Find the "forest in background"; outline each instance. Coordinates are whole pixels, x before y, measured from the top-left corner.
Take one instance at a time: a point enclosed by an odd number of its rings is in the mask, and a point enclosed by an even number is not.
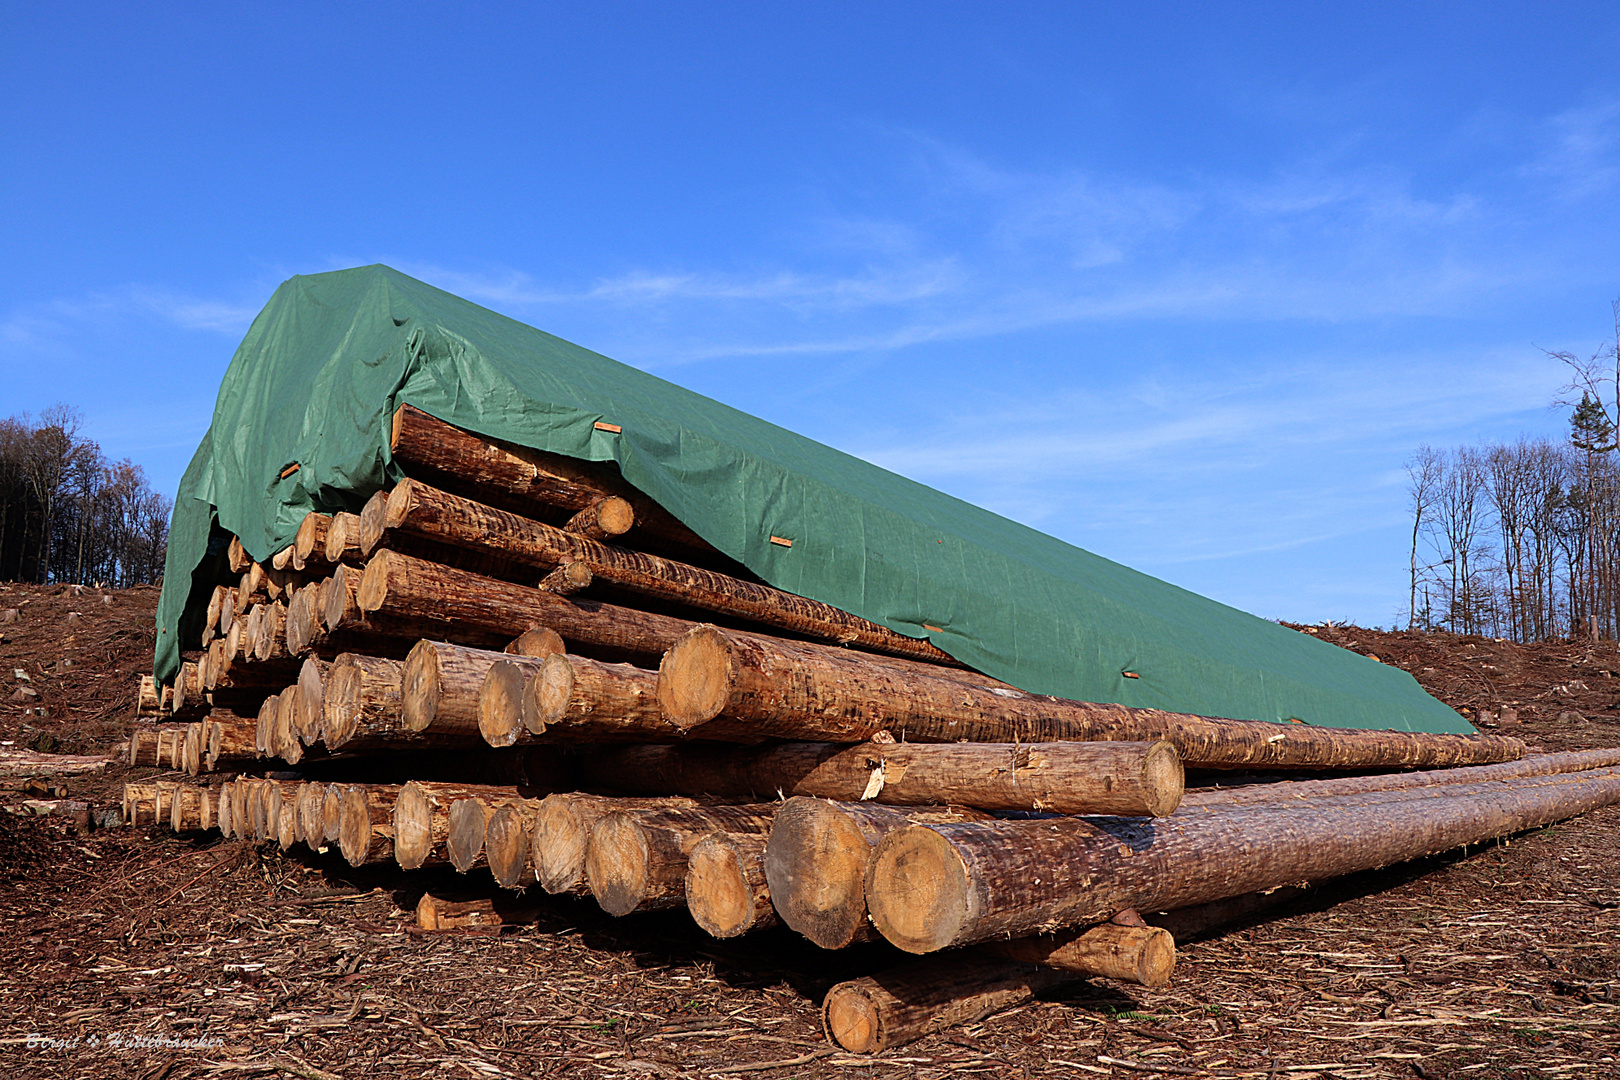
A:
[[[1513,443],[1445,449],[1422,446],[1406,464],[1411,525],[1408,625],[1414,629],[1439,628],[1524,642],[1573,637],[1613,640],[1620,638],[1620,428],[1620,301],[1614,302],[1615,342],[1584,358],[1562,351],[1547,354],[1568,367],[1573,377],[1560,404],[1569,407],[1569,436],[1563,441],[1522,438]]]
[[[55,406],[34,419],[25,414],[0,420],[0,581],[65,582],[123,587],[158,581],[162,576],[172,501],[151,489],[142,468],[126,459],[110,463],[96,442],[80,434],[81,416],[69,407]]]

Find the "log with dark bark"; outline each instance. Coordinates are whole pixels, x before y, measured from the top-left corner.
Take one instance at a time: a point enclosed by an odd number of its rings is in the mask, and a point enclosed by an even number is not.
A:
[[[698,841],[714,832],[765,834],[778,803],[642,811],[612,810],[592,826],[586,849],[585,872],[592,893],[605,911],[614,916],[683,905],[689,851]]]
[[[751,581],[637,551],[616,547],[442,491],[417,481],[402,480],[388,499],[386,530],[448,546],[493,552],[542,574],[570,564],[588,568],[590,579],[654,600],[698,609],[825,641],[927,662],[957,666],[957,661],[926,640],[906,636],[828,605]]]
[[[867,872],[868,903],[873,922],[888,940],[907,951],[918,952],[1097,921],[1120,909],[1164,910],[1405,861],[1571,817],[1620,800],[1620,767],[1574,773],[1394,792],[1324,797],[1287,805],[1212,809],[1166,819],[1058,819],[913,827],[891,833],[879,844]]]
[[[763,863],[766,837],[756,833],[715,832],[701,839],[689,852],[685,888],[688,910],[700,927],[716,938],[725,939],[777,925],[779,921],[771,901]]]
[[[535,810],[530,833],[531,858],[538,881],[547,892],[589,895],[589,888],[585,881],[585,855],[591,827],[609,812],[620,809],[633,810],[692,808],[698,805],[695,800],[681,797],[621,799],[577,793],[547,795]]]
[[[988,956],[954,955],[947,957],[933,957],[872,976],[837,984],[827,993],[823,1005],[823,1025],[829,1040],[852,1052],[876,1054],[956,1025],[970,1023],[1022,1002],[1047,989],[1080,977],[1073,973]]]
[[[774,906],[786,924],[822,948],[834,949],[877,937],[867,920],[866,871],[876,845],[891,832],[919,824],[985,820],[985,812],[956,807],[894,808],[869,803],[836,803],[820,799],[797,797],[786,800],[775,816],[765,850],[765,873]]]
[[[593,584],[594,577],[588,565],[582,562],[566,562],[545,574],[538,583],[537,587],[542,591],[556,595],[567,596],[582,592]]]
[[[663,715],[690,730],[719,718],[750,724],[766,735],[845,742],[866,740],[881,731],[915,742],[1036,742],[1114,740],[1171,742],[1188,766],[1217,767],[1360,768],[1433,767],[1494,762],[1522,757],[1524,743],[1512,738],[1347,729],[1212,718],[1049,697],[880,666],[855,652],[811,648],[799,643],[739,634],[704,625],[696,628],[668,651],[661,664],[658,693]]]
[[[635,526],[628,538],[641,547],[650,542],[691,552],[700,557],[722,559],[712,547],[647,496],[624,481],[610,465],[590,463],[487,439],[448,425],[406,404],[394,414],[392,433],[392,454],[408,473],[467,496],[520,513],[548,518],[590,511],[614,497],[629,504]],[[624,513],[616,506],[601,516],[609,519],[604,528],[618,528]]]
[[[1110,742],[1023,744],[890,744],[870,742],[851,747],[830,743],[789,742],[757,747],[737,747],[718,744],[642,745],[583,748],[572,757],[582,784],[638,794],[701,794],[764,798],[800,794],[844,801],[874,801],[894,805],[957,804],[987,810],[1043,810],[1064,814],[1165,816],[1177,809],[1183,788],[1183,771],[1174,749],[1167,743]]]

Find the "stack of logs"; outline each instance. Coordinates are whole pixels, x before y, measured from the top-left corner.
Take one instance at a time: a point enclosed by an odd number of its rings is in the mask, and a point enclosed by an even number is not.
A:
[[[213,783],[152,780],[126,786],[128,821],[337,851],[352,865],[486,867],[500,887],[593,897],[614,916],[684,906],[716,938],[783,924],[829,950],[880,937],[927,960],[833,988],[823,1006],[828,1035],[852,1051],[877,1051],[1012,1004],[1063,979],[1094,976],[1160,986],[1171,977],[1176,940],[1252,907],[1251,896],[1414,858],[1563,819],[1620,800],[1620,751],[1527,757],[1517,739],[1322,728],[1214,718],[1037,696],[965,668],[936,646],[760,582],[606,467],[496,443],[404,406],[393,416],[392,459],[407,477],[353,513],[307,514],[292,544],[261,562],[230,540],[231,583],[213,589],[198,645],[170,686],[142,679],[141,724],[128,742],[129,762],[212,776]],[[1371,771],[1376,775],[1250,784],[1257,774]],[[1233,780],[1187,789],[1184,768]],[[503,907],[454,916],[499,921]]]

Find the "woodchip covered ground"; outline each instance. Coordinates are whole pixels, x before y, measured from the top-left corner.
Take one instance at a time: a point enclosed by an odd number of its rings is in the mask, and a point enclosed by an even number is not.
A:
[[[8,1076],[218,1077],[617,1076],[901,1077],[1248,1076],[1284,1078],[1620,1076],[1620,806],[1470,851],[1323,885],[1306,901],[1183,948],[1175,979],[1164,991],[1080,981],[1021,1008],[870,1058],[845,1055],[820,1034],[819,998],[832,983],[903,962],[887,945],[823,952],[784,929],[722,943],[703,935],[683,912],[609,919],[590,901],[546,897],[540,923],[497,931],[416,934],[410,912],[420,892],[477,889],[480,872],[467,878],[351,870],[336,857],[287,855],[216,837],[193,841],[163,831],[108,829],[77,837],[55,820],[0,816],[0,1048]],[[136,673],[150,665],[152,589],[100,595],[0,586],[0,608],[20,607],[22,617],[0,630],[0,741],[61,752],[104,750],[128,731]],[[1435,695],[1547,751],[1620,745],[1620,650],[1613,643],[1516,645],[1483,639],[1311,627],[1315,635],[1408,669]],[[72,795],[115,804],[122,782],[154,772],[121,768],[66,783]],[[9,701],[24,684],[39,696]]]

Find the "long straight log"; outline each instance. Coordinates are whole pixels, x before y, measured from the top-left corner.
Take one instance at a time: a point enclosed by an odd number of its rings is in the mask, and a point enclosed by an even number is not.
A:
[[[773,903],[784,923],[822,948],[835,949],[876,937],[867,919],[866,873],[874,848],[888,833],[922,824],[985,820],[985,812],[958,807],[893,808],[869,803],[836,803],[820,799],[797,797],[788,799],[776,813],[765,848],[765,873]]]
[[[779,803],[643,811],[613,810],[593,824],[586,850],[586,879],[601,908],[615,916],[683,905],[688,853],[697,842],[714,832],[765,834],[769,830],[771,818]]]
[[[665,793],[770,798],[780,794],[814,796],[850,802],[870,800],[892,805],[956,804],[986,810],[1042,810],[1064,814],[1168,816],[1180,802],[1184,779],[1178,755],[1169,743],[1121,742],[1018,744],[861,744],[852,748],[830,743],[788,742],[759,747],[690,744],[589,747],[576,751],[571,763],[582,784],[637,794]]]
[[[1211,807],[1266,804],[1294,800],[1387,791],[1398,791],[1454,784],[1562,774],[1590,769],[1620,765],[1620,748],[1533,755],[1515,761],[1490,765],[1406,773],[1392,773],[1318,780],[1257,783],[1236,787],[1189,789],[1183,797],[1187,807]]]
[[[393,417],[391,446],[393,456],[408,472],[468,496],[520,513],[544,516],[593,512],[603,503],[616,497],[630,504],[635,528],[632,535],[640,547],[648,540],[712,559],[724,559],[713,548],[651,499],[624,481],[611,466],[594,464],[492,440],[456,428],[406,404]],[[614,513],[602,528],[624,532],[621,513]]]
[[[494,665],[505,663],[517,668],[527,676],[539,670],[543,660],[482,649],[474,649],[431,640],[422,640],[410,653],[403,666],[402,713],[405,729],[415,732],[427,732],[440,736],[459,736],[471,743],[484,741],[480,728],[480,699],[486,676]]]
[[[684,887],[688,910],[700,927],[716,938],[725,939],[777,925],[779,920],[772,904],[764,870],[765,835],[715,831],[701,840],[690,849]]]
[[[828,642],[935,663],[957,666],[956,660],[924,639],[911,638],[839,609],[765,585],[642,552],[620,548],[450,494],[417,481],[405,480],[389,496],[385,526],[389,531],[448,545],[494,552],[543,574],[568,563],[587,567],[593,579],[642,596],[744,620]]]
[[[1102,919],[1120,909],[1163,910],[1396,863],[1556,821],[1620,801],[1620,767],[1561,775],[1446,786],[1441,797],[1412,792],[1321,798],[1286,807],[1238,807],[1164,819],[1058,819],[913,827],[885,836],[868,866],[867,891],[872,921],[888,940],[907,951],[920,952]]]
[[[548,795],[535,810],[530,837],[531,854],[538,882],[548,893],[559,894],[590,895],[585,878],[585,860],[590,832],[596,822],[613,810],[642,810],[692,808],[698,805],[694,799],[680,797],[621,799],[574,793]]]
[[[875,665],[858,653],[808,648],[799,643],[744,635],[702,625],[672,647],[661,662],[658,692],[663,715],[689,730],[718,718],[748,723],[767,736],[860,742],[886,730],[896,737],[919,742],[1169,741],[1187,766],[1234,767],[1344,768],[1459,765],[1515,759],[1523,755],[1524,743],[1507,737],[1405,733],[1222,719],[1063,699],[939,678],[915,670],[903,673]]]

